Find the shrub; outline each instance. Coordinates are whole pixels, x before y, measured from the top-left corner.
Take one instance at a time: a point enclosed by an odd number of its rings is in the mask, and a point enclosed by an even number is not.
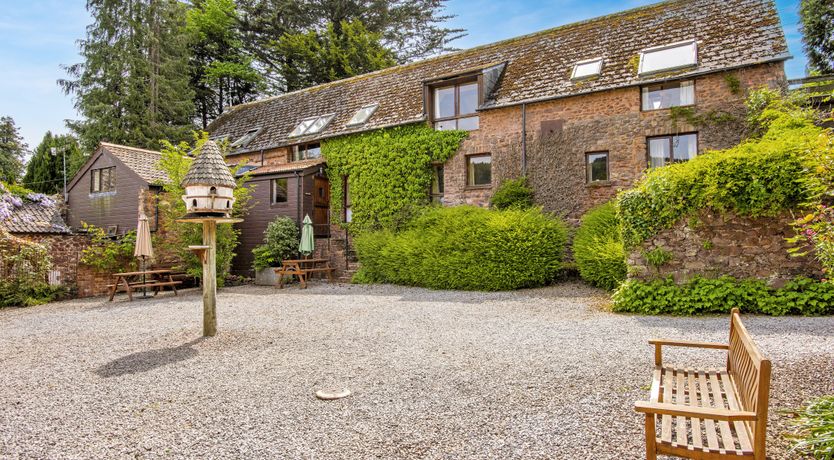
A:
[[[824,396],[810,402],[799,415],[796,425],[804,436],[794,447],[794,450],[817,459],[834,459],[834,396]]]
[[[777,316],[786,315],[827,315],[834,314],[834,284],[819,282],[808,278],[798,277],[779,289],[769,288],[763,280],[741,280],[727,276],[713,279],[697,277],[682,285],[678,285],[671,279],[655,280],[648,282],[629,280],[623,283],[613,296],[613,311],[621,312],[652,314],[692,315],[728,313],[733,308],[739,308],[742,312]]]
[[[380,231],[361,234],[353,241],[364,270],[359,280],[428,287],[436,289],[453,289],[494,291],[539,286],[549,283],[558,275],[563,266],[564,251],[567,238],[567,227],[562,221],[535,209],[490,210],[471,206],[448,207],[428,207],[401,232]]]
[[[31,283],[24,283],[13,280],[0,280],[0,308],[5,307],[26,307],[43,304],[58,299],[62,299],[68,297],[69,291],[67,287],[61,285],[55,286],[51,286],[43,281]]]
[[[529,186],[526,177],[522,177],[517,179],[510,179],[502,182],[494,194],[490,203],[492,207],[499,210],[513,208],[525,209],[533,206],[533,191]]]
[[[619,228],[619,223],[613,203],[607,203],[591,210],[582,217],[580,225],[576,232],[573,242],[573,254],[581,277],[590,284],[613,291],[621,282],[625,280],[627,271],[625,251]]]
[[[265,268],[279,265],[281,260],[292,258],[298,253],[299,241],[299,232],[296,223],[290,217],[278,217],[269,223],[265,233],[264,244],[260,245],[253,249],[254,259],[253,265],[256,270],[260,270]]]
[[[90,237],[91,245],[82,251],[81,262],[104,272],[134,271],[139,264],[134,256],[136,237],[136,230],[131,230],[118,237],[108,236],[104,229],[86,223],[82,223],[84,229]]]

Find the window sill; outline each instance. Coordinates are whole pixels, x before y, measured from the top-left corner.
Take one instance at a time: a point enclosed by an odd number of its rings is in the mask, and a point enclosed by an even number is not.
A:
[[[465,192],[466,191],[471,190],[481,190],[490,189],[492,188],[492,184],[486,184],[484,185],[468,185],[464,187]]]
[[[597,181],[586,183],[586,187],[588,188],[592,188],[607,187],[611,186],[614,184],[609,180],[605,180],[607,181]]]
[[[695,107],[697,103],[692,103],[694,104],[678,105],[654,109],[655,108],[642,108],[642,105],[641,107],[641,111],[646,113],[650,112],[671,111],[672,109],[679,108],[688,108]]]

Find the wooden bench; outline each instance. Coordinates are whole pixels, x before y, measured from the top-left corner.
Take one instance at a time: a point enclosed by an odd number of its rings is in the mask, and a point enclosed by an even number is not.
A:
[[[694,459],[718,459],[748,457],[758,460],[765,459],[769,391],[771,372],[771,362],[764,358],[742,323],[738,309],[732,309],[728,344],[690,342],[675,340],[649,340],[655,347],[655,366],[649,401],[635,402],[635,411],[645,414],[646,453],[647,459],[654,460],[659,453]],[[718,369],[701,369],[662,364],[662,349],[665,346],[727,350],[726,368]],[[658,434],[658,417],[660,421]]]
[[[155,270],[121,273],[117,273],[113,274],[115,280],[113,284],[108,284],[107,287],[109,291],[109,301],[113,301],[116,293],[120,291],[126,292],[130,301],[133,300],[132,292],[148,288],[152,288],[155,297],[164,287],[170,287],[176,296],[177,294],[176,286],[182,284],[182,281],[176,281],[172,279],[172,270],[162,269],[160,270]],[[145,279],[141,281],[136,280],[141,276]]]
[[[335,269],[329,266],[329,259],[300,259],[298,260],[286,260],[282,261],[282,266],[274,269],[279,281],[279,288],[283,289],[283,280],[284,276],[297,277],[300,283],[302,289],[307,287],[307,281],[311,274],[320,273],[326,273],[330,282],[332,282]]]

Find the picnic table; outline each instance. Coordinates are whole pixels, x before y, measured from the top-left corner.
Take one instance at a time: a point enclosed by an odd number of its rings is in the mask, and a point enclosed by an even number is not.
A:
[[[332,282],[335,269],[329,266],[329,259],[319,258],[306,259],[282,260],[282,266],[274,269],[279,281],[279,288],[283,288],[283,282],[284,276],[295,277],[299,280],[301,289],[307,288],[307,279],[313,274],[318,273],[327,274],[329,281]]]
[[[175,281],[173,278],[173,271],[168,269],[160,269],[156,270],[152,270],[118,273],[113,273],[114,283],[107,286],[110,291],[109,301],[113,301],[116,291],[126,292],[131,302],[133,299],[132,292],[148,288],[152,288],[155,296],[165,287],[170,287],[173,291],[176,296],[177,294],[176,285],[182,284],[182,281]]]

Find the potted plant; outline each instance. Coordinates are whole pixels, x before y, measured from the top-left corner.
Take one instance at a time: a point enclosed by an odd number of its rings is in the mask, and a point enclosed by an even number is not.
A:
[[[290,217],[278,217],[269,223],[265,233],[264,243],[253,249],[254,260],[253,265],[256,275],[254,284],[263,285],[274,285],[278,282],[273,268],[281,266],[281,260],[296,258],[299,245],[299,232],[296,224]]]

